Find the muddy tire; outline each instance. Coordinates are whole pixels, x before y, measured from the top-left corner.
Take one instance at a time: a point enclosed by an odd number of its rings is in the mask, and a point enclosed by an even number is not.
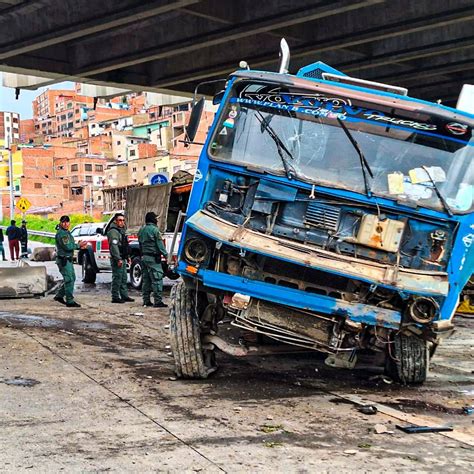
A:
[[[218,368],[215,363],[214,350],[203,349],[201,342],[200,324],[199,317],[199,292],[197,299],[195,290],[188,289],[183,281],[173,286],[171,293],[170,326],[170,334],[171,346],[175,362],[175,371],[178,377],[193,379],[205,379]]]
[[[386,363],[386,373],[396,381],[404,385],[417,384],[422,384],[426,379],[429,368],[429,351],[427,342],[415,336],[409,336],[401,334],[395,336],[391,345],[391,353],[387,354]]]
[[[84,255],[82,259],[82,281],[87,284],[95,284],[97,274],[89,259],[87,255]]]
[[[130,276],[130,283],[133,288],[137,290],[141,290],[142,282],[142,278],[143,272],[141,259],[138,257],[134,257],[131,263],[129,272]]]

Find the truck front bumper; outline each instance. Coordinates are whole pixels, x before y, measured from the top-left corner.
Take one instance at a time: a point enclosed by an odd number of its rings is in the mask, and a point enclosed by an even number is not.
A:
[[[282,305],[298,308],[326,315],[336,315],[350,320],[356,323],[362,323],[368,325],[396,329],[400,327],[402,317],[401,313],[396,311],[358,303],[351,303],[323,295],[305,293],[300,290],[279,286],[238,276],[234,276],[200,268],[196,274],[187,273],[185,262],[180,262],[178,269],[180,273],[199,280],[204,286],[235,293],[241,293],[257,299],[268,301]]]

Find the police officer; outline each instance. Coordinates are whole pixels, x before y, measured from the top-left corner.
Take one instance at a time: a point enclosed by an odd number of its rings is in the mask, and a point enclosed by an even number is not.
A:
[[[151,306],[159,308],[163,308],[168,306],[162,301],[163,277],[163,270],[161,264],[161,256],[168,256],[162,240],[161,235],[157,226],[157,215],[153,212],[148,212],[145,217],[145,225],[138,231],[138,239],[142,256],[143,270],[142,293],[144,306]],[[151,303],[151,293],[153,293],[154,299],[154,304]]]
[[[60,218],[59,225],[56,227],[57,231],[55,238],[56,248],[56,262],[60,272],[63,277],[63,282],[55,295],[54,300],[69,307],[80,307],[81,305],[74,301],[73,293],[75,280],[75,273],[72,261],[73,259],[74,250],[86,248],[87,242],[80,242],[76,244],[73,237],[69,231],[70,223],[69,216],[65,215]]]
[[[125,226],[125,218],[123,214],[116,213],[107,233],[107,238],[109,243],[111,267],[112,267],[112,284],[111,288],[112,294],[112,303],[119,303],[132,302],[135,300],[128,296],[127,279],[128,242]]]

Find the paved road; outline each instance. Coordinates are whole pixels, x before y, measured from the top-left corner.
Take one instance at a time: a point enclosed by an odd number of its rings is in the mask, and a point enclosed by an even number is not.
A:
[[[429,379],[423,387],[406,388],[371,378],[378,372],[363,367],[352,371],[336,371],[325,366],[321,357],[312,353],[235,359],[219,354],[220,371],[206,381],[175,381],[167,333],[167,311],[141,307],[138,303],[112,306],[109,302],[108,284],[89,286],[78,283],[77,298],[84,306],[79,310],[68,310],[48,299],[3,301],[0,310],[0,464],[7,472],[75,472],[94,471],[143,472],[153,471],[266,472],[415,472],[472,472],[474,465],[472,416],[462,415],[462,407],[473,404],[473,319],[457,318],[459,332],[441,347],[434,359]],[[453,424],[454,433],[407,435],[396,429],[395,424],[407,424],[413,414],[418,422],[438,425]],[[376,415],[363,415],[350,402],[355,396],[382,404]],[[376,434],[376,425],[382,425],[389,433]]]

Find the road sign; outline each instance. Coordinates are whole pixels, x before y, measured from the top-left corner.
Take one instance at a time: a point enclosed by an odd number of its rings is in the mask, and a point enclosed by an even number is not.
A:
[[[32,204],[25,198],[20,198],[18,202],[17,201],[16,206],[20,211],[25,212],[30,208]]]
[[[153,185],[162,184],[166,184],[168,181],[168,179],[166,175],[162,174],[154,174],[154,175],[150,177],[150,184]]]

